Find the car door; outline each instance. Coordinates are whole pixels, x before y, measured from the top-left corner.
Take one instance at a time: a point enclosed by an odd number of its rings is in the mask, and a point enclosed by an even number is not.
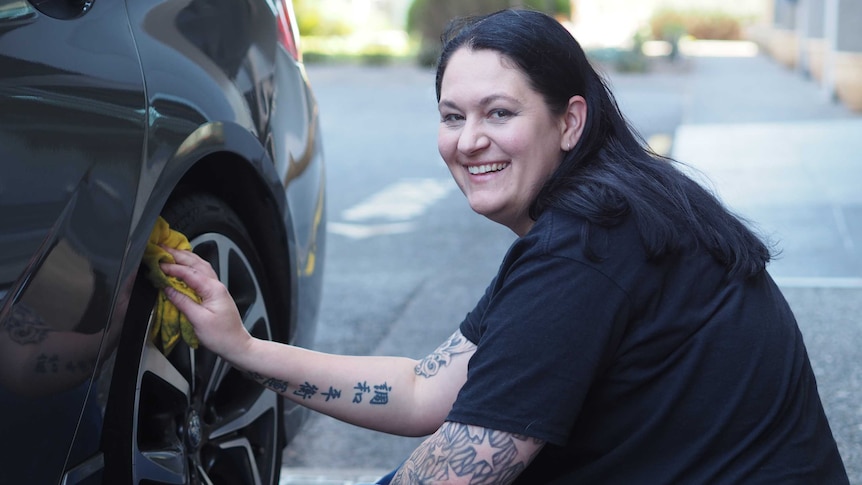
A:
[[[105,337],[118,289],[118,275],[126,245],[141,166],[147,115],[142,75],[123,1],[63,0],[0,0],[0,483],[89,483],[98,480],[100,427],[103,411],[102,394],[91,383],[112,340]]]

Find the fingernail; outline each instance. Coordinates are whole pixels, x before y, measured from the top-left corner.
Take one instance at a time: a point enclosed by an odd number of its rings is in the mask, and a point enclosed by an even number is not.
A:
[[[174,288],[170,286],[165,286],[164,291],[165,295],[170,299],[173,299],[177,292]]]

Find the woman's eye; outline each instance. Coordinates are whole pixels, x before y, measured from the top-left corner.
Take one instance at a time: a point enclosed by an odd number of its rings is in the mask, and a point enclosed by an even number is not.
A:
[[[464,118],[460,115],[452,113],[451,113],[449,114],[445,114],[441,115],[441,121],[448,124],[455,123],[460,121]]]
[[[512,116],[512,112],[508,110],[504,109],[495,109],[490,112],[490,117],[496,119],[500,119],[507,118],[511,116]]]

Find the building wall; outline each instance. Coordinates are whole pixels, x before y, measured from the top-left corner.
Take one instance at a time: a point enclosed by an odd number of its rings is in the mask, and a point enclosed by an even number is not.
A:
[[[684,11],[719,11],[766,21],[771,13],[771,0],[573,0],[573,33],[584,46],[595,47],[625,46],[631,42],[636,32],[648,26],[650,18],[658,9],[669,8]],[[778,2],[791,0],[774,0]]]

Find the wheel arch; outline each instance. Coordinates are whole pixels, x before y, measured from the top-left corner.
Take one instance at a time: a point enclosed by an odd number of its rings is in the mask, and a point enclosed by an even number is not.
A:
[[[293,220],[284,185],[274,167],[274,163],[256,137],[243,127],[232,123],[211,122],[202,125],[187,135],[167,161],[143,165],[138,199],[140,206],[136,211],[123,271],[126,292],[131,291],[131,284],[140,266],[148,238],[157,218],[170,203],[183,195],[195,192],[206,192],[224,201],[243,221],[264,264],[265,275],[274,298],[286,295],[289,302],[296,302],[298,297],[296,240]],[[279,314],[272,317],[288,323],[286,335],[278,335],[279,340],[290,341],[296,332],[298,321],[297,304],[277,305]],[[125,310],[116,307],[113,324],[123,325]]]
[[[258,146],[242,143],[210,147],[197,147],[184,157],[177,157],[164,167],[141,209],[127,255],[126,271],[130,272],[131,278],[128,289],[130,293],[138,273],[147,239],[157,217],[174,202],[194,193],[206,193],[222,201],[239,216],[262,263],[261,267],[267,282],[267,295],[278,303],[269,307],[273,313],[270,317],[274,322],[287,322],[287,325],[273,325],[273,340],[289,342],[296,330],[298,323],[296,299],[297,287],[295,268],[295,242],[292,229],[293,223],[284,191],[268,158],[256,155]],[[114,415],[117,409],[127,408],[134,403],[114,391],[113,371],[101,374],[99,386],[109,392],[111,405],[107,406],[105,423],[118,423],[123,418]],[[106,426],[103,432],[103,443],[125,439],[124,427],[117,428]],[[123,476],[122,464],[108,462],[104,464],[105,477]],[[278,449],[284,448],[287,438],[284,424],[278,431]],[[125,307],[122,312],[115,313],[115,318],[122,316],[124,328],[128,314]],[[280,295],[287,295],[285,302]],[[282,412],[285,420],[290,418]],[[123,328],[123,334],[129,329]]]
[[[297,297],[297,283],[295,273],[296,249],[289,212],[283,191],[279,192],[263,179],[259,170],[243,157],[233,152],[221,151],[207,154],[188,169],[172,190],[164,205],[192,193],[208,193],[224,201],[242,220],[264,264],[263,269],[270,288],[271,297],[276,299],[281,295],[289,295],[288,301],[295,302]],[[279,314],[273,316],[275,321],[288,321],[288,334],[278,336],[278,340],[288,342],[296,331],[297,319],[296,305],[273,305]]]

